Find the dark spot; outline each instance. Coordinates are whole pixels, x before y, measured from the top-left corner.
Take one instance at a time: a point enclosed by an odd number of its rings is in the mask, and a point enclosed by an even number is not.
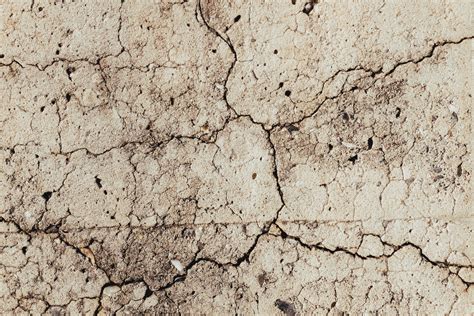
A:
[[[285,96],[289,97],[291,95],[291,91],[290,90],[286,90],[285,92]]]
[[[258,174],[254,173],[252,175],[252,179],[256,179],[257,175]]]
[[[40,13],[43,9],[43,7],[39,7],[38,10]]]
[[[52,101],[51,99],[51,103],[53,106],[56,102],[56,101],[54,98]]]
[[[299,128],[291,124],[287,126],[287,128],[288,132],[293,133],[291,132],[299,131]]]
[[[58,43],[58,47],[62,47],[62,43]]]
[[[278,54],[278,50],[275,49],[273,52],[274,54]]]
[[[334,308],[336,306],[336,302],[334,302],[331,304],[331,308]]]
[[[103,192],[106,196],[108,194],[107,190],[104,190]]]
[[[400,117],[401,110],[398,106],[396,109],[396,112],[395,117],[398,118]]]
[[[354,165],[357,159],[358,159],[358,155],[357,154],[353,156],[352,156],[347,160],[351,161]]]
[[[216,53],[216,49],[212,49],[212,51],[211,49],[212,53]]]
[[[97,184],[98,188],[102,188],[102,186],[101,181],[103,181],[99,178],[97,177],[99,176],[95,176],[95,183]]]
[[[459,177],[461,176],[463,171],[462,168],[462,163],[458,165],[457,168],[457,176]]]
[[[0,54],[0,58],[4,58],[4,54]]]
[[[293,304],[289,303],[279,299],[278,298],[275,302],[275,306],[288,316],[292,316],[296,315],[296,312]]]
[[[260,285],[261,288],[265,282],[266,278],[265,277],[265,273],[261,273],[263,274],[258,275],[258,281]]]
[[[350,117],[346,112],[343,112],[342,115],[343,120],[348,121]]]
[[[334,147],[332,144],[328,144],[329,151],[331,151]]]
[[[303,12],[304,13],[308,15],[309,15],[309,13],[313,10],[314,6],[314,2],[313,1],[309,1],[311,2],[308,2],[304,5]]]
[[[291,0],[291,2],[294,6],[296,4],[296,0]]]
[[[372,137],[368,139],[368,150],[372,149],[373,145],[373,141]]]
[[[69,102],[71,99],[71,94],[69,93],[68,92],[65,96],[67,102]]]
[[[238,22],[241,18],[240,14],[239,16],[238,14],[234,19],[234,23]]]
[[[284,84],[285,83],[281,82],[279,84],[279,88],[282,88]]]
[[[59,55],[60,51],[58,50],[56,50],[55,54],[58,55]]]
[[[45,108],[45,106],[43,106],[40,108],[40,112],[43,112]]]
[[[46,203],[52,196],[52,192],[50,191],[46,191],[48,192],[44,192],[42,195],[43,199],[45,199]]]
[[[173,105],[174,105],[175,100],[174,99],[173,97],[170,97],[170,104]]]
[[[26,254],[27,250],[27,248],[25,245],[23,248],[22,246],[22,250],[21,248],[23,254]]]

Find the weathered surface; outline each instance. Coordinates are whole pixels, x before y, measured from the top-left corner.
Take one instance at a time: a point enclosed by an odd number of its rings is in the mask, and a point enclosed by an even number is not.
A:
[[[297,315],[313,313],[474,314],[472,170],[472,31],[469,2],[395,1],[227,1],[35,1],[0,2],[0,310],[0,314],[137,314],[141,313],[270,314]]]

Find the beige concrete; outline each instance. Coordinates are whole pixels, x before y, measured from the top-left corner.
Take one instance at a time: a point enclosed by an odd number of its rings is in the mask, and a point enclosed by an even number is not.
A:
[[[0,0],[0,315],[44,314],[213,314],[302,315],[313,314],[466,315],[474,313],[472,170],[472,49],[474,32],[470,18],[471,1],[400,1],[200,0],[180,1]]]

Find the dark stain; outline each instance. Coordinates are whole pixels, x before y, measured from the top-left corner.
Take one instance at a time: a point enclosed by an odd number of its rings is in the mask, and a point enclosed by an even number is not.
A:
[[[292,133],[293,132],[299,131],[299,128],[291,124],[287,126],[287,128],[288,132]]]
[[[295,316],[296,314],[296,312],[293,304],[289,303],[279,299],[278,298],[275,302],[275,306],[288,316]]]
[[[258,280],[260,287],[262,287],[266,280],[266,276],[265,273],[261,273],[263,274],[258,275]]]

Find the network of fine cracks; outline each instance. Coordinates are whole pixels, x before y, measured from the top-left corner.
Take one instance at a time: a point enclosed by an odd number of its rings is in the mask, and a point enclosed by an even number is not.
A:
[[[101,301],[104,289],[110,286],[122,286],[134,283],[144,283],[149,291],[153,292],[166,291],[177,283],[185,281],[188,274],[192,272],[193,267],[202,262],[208,262],[222,268],[237,268],[244,264],[250,264],[252,254],[262,237],[267,236],[278,238],[294,240],[304,248],[332,253],[341,252],[353,257],[363,260],[372,258],[385,260],[402,248],[409,247],[417,249],[421,258],[426,262],[443,269],[447,269],[449,273],[455,275],[468,287],[473,284],[463,279],[456,273],[450,271],[449,267],[472,267],[430,260],[423,252],[422,248],[410,242],[399,245],[395,245],[384,242],[384,244],[395,249],[391,255],[373,256],[363,256],[343,248],[330,249],[319,244],[308,244],[299,237],[290,235],[279,226],[279,216],[282,209],[286,206],[283,192],[280,183],[275,145],[271,139],[272,133],[277,129],[300,124],[305,120],[316,115],[321,107],[328,101],[339,98],[346,91],[343,85],[337,95],[326,98],[314,107],[310,114],[303,116],[297,120],[269,126],[255,120],[251,115],[238,113],[229,103],[227,99],[227,82],[238,59],[236,51],[230,39],[226,33],[222,34],[215,29],[206,21],[202,11],[202,3],[198,1],[195,13],[196,19],[201,23],[213,34],[225,43],[233,56],[233,60],[227,71],[224,83],[224,100],[228,109],[231,113],[221,127],[213,132],[211,137],[201,137],[194,135],[173,135],[161,142],[147,141],[139,141],[127,142],[100,152],[94,152],[87,148],[81,148],[68,152],[61,151],[56,154],[69,155],[82,150],[93,156],[100,156],[112,150],[130,145],[148,145],[151,151],[158,150],[168,143],[175,139],[192,139],[207,143],[214,143],[219,133],[225,129],[228,123],[241,118],[247,118],[254,124],[260,127],[266,136],[266,140],[271,150],[274,180],[278,191],[280,202],[280,207],[274,211],[274,216],[272,220],[265,223],[261,231],[255,238],[248,250],[235,260],[231,262],[220,262],[214,259],[200,256],[200,251],[195,253],[194,257],[184,270],[184,274],[178,274],[174,276],[173,281],[159,288],[152,288],[142,279],[128,279],[120,283],[113,283],[105,268],[95,264],[97,268],[103,271],[110,281],[102,285],[99,297],[99,305],[95,313],[96,315],[101,309]],[[432,57],[437,48],[447,45],[455,45],[474,38],[474,35],[456,40],[452,40],[436,43],[430,47],[427,53],[416,59],[399,62],[389,70],[384,72],[380,69],[374,70],[357,67],[338,71],[324,82],[323,89],[325,84],[329,82],[342,73],[349,73],[353,71],[364,70],[368,76],[374,79],[369,87],[351,86],[347,91],[366,91],[377,82],[392,74],[403,65],[412,64],[417,64]],[[30,231],[26,231],[13,221],[2,219],[4,221],[12,224],[21,232],[28,235],[30,239],[36,234],[49,234],[60,239],[67,247],[71,247],[86,260],[90,260],[78,248],[66,240],[61,232],[61,224],[56,225],[53,229],[40,230],[36,227]],[[45,66],[37,65],[24,65],[15,60],[8,64],[0,64],[0,66],[11,66],[15,64],[23,68],[29,66],[34,67],[42,71],[58,62],[73,62],[82,61],[101,67],[101,60],[109,56],[104,56],[99,58],[94,62],[85,59],[71,60],[57,58],[51,63]],[[122,49],[114,58],[126,51],[120,39],[121,15],[117,38],[121,45]],[[105,74],[102,79],[106,82]]]

